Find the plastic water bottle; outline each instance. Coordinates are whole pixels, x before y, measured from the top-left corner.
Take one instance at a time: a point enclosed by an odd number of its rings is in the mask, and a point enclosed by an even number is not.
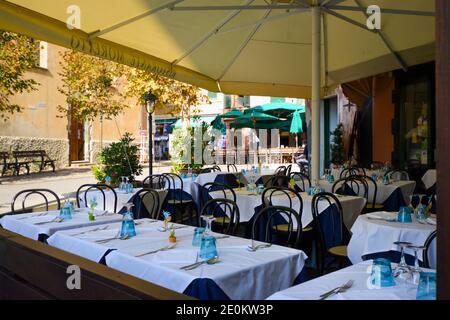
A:
[[[136,231],[135,224],[132,212],[131,213],[131,208],[134,204],[128,203],[126,205],[127,209],[126,213],[123,216],[121,228],[120,237],[128,237],[130,238],[136,236]]]
[[[65,220],[69,220],[72,219],[72,213],[71,204],[67,198],[63,207],[60,211],[60,217]]]

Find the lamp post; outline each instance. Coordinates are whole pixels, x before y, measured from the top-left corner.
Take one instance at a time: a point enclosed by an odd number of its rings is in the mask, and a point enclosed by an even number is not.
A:
[[[149,148],[148,152],[149,158],[149,175],[153,175],[153,142],[152,138],[153,130],[153,119],[152,119],[155,106],[157,99],[157,97],[150,91],[148,91],[144,96],[143,98],[146,103],[146,109],[148,116],[148,130]]]

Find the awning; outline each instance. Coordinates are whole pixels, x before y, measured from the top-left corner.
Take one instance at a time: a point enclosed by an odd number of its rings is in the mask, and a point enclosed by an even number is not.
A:
[[[401,1],[397,0],[374,0],[370,1],[352,0],[295,1],[285,0],[274,1],[258,0],[146,0],[109,1],[105,0],[62,0],[54,1],[14,0],[8,1],[0,0],[0,29],[16,32],[73,49],[190,83],[211,91],[247,95],[311,98],[312,74],[312,16],[315,8],[320,15],[322,33],[320,61],[322,65],[320,86],[322,95],[333,91],[334,85],[397,69],[434,60],[435,38],[434,0]],[[366,27],[366,9],[367,5],[378,5],[382,11],[381,31],[376,33]],[[68,29],[67,23],[80,9],[80,29]]]
[[[210,125],[213,120],[214,122],[215,117],[213,116],[200,116],[202,117],[193,118],[193,116],[190,120],[190,127],[198,127],[203,123],[207,123],[205,124]],[[181,128],[182,126],[182,119],[178,119],[172,126],[174,128]]]
[[[155,124],[172,124],[176,122],[178,120],[175,118],[171,118],[169,119],[155,119]]]

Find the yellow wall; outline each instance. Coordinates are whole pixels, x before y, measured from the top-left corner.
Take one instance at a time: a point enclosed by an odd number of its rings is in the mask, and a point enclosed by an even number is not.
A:
[[[41,84],[35,92],[19,94],[11,98],[11,102],[24,107],[23,112],[12,115],[7,122],[0,121],[0,136],[30,137],[49,138],[67,139],[67,119],[63,118],[57,118],[57,104],[65,105],[65,97],[57,91],[57,87],[61,85],[61,81],[57,72],[61,59],[59,52],[62,48],[49,44],[48,47],[48,70],[42,69],[36,69],[31,72],[28,72],[26,76],[34,79]]]

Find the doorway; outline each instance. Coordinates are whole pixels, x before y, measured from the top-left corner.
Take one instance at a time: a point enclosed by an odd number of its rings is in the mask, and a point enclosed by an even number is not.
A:
[[[435,68],[434,63],[413,67],[407,72],[398,72],[396,78],[397,82],[396,91],[397,95],[395,121],[394,125],[395,141],[394,163],[397,167],[408,169],[412,166],[419,168],[422,174],[428,169],[435,168],[435,156],[434,152],[436,147],[435,142],[435,103],[434,96]]]
[[[70,144],[70,161],[81,161],[85,160],[85,142],[84,135],[85,137],[84,123],[73,119],[71,119],[69,136]]]

